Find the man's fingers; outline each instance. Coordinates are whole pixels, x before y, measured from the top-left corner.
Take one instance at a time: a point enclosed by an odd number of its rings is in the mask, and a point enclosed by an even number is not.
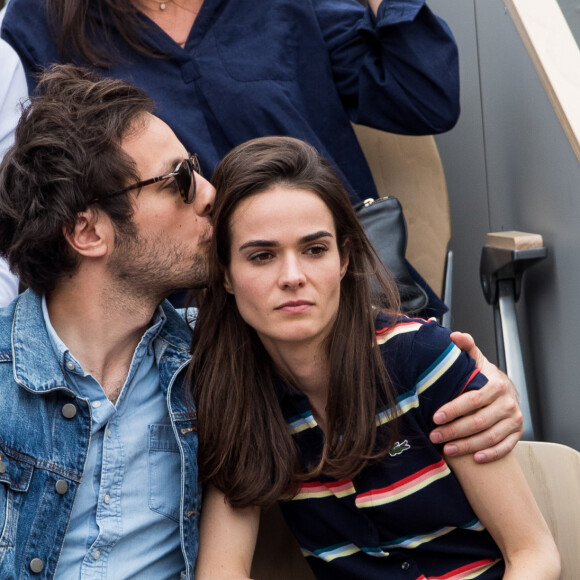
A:
[[[457,331],[450,333],[450,338],[460,349],[467,352],[472,349],[476,348],[475,343],[473,338],[470,334]]]
[[[461,455],[491,448],[495,446],[502,441],[509,429],[506,429],[503,438],[500,433],[501,429],[501,422],[496,424],[497,428],[489,429],[481,432],[468,438],[455,438],[447,444],[447,450],[443,449],[450,455]]]
[[[490,423],[489,414],[484,411],[480,411],[472,415],[468,415],[449,424],[436,428],[430,435],[431,441],[435,443],[450,442],[459,445],[463,448],[471,444],[476,450],[478,441],[480,449],[494,445],[499,441],[494,441],[492,433],[485,430],[497,423],[497,417],[493,417],[494,421]],[[507,415],[501,419],[507,420]]]
[[[445,443],[444,452],[449,455],[462,455],[474,453],[475,460],[480,463],[485,463],[502,457],[511,451],[523,433],[523,416],[517,402],[517,392],[513,384],[506,375],[488,361],[478,349],[470,335],[455,332],[451,336],[453,342],[475,360],[476,366],[488,379],[487,384],[479,390],[467,392],[441,407],[434,415],[434,421],[438,426],[430,434],[431,441],[436,444]]]
[[[469,445],[469,452],[495,446],[504,438],[514,433],[518,433],[520,438],[523,424],[523,416],[513,396],[503,396],[495,399],[492,393],[487,395],[484,388],[480,390],[467,393],[445,405],[436,413],[435,418],[440,414],[458,419],[448,424],[440,424],[430,435],[432,442],[436,443],[451,442],[462,447]],[[501,382],[497,384],[487,384],[493,389],[506,390],[506,385]],[[475,404],[481,408],[472,413]],[[457,441],[469,437],[462,442]],[[465,409],[471,411],[466,414]]]
[[[474,453],[474,460],[478,463],[486,463],[494,461],[503,457],[513,450],[520,438],[519,434],[513,433],[501,441],[480,451],[474,452],[479,447],[483,447],[489,439],[483,436],[478,442],[477,436],[469,440],[453,442],[444,446],[444,452],[448,455],[461,455]],[[472,445],[467,441],[476,441],[477,445]]]
[[[485,358],[479,349],[475,344],[473,337],[469,334],[460,332],[453,332],[450,336],[451,339],[457,347],[466,352],[469,356],[475,360],[477,366],[481,371],[481,366],[482,362]]]
[[[437,410],[434,416],[434,420],[436,424],[440,425],[454,420],[465,415],[471,414],[494,402],[499,398],[502,399],[507,389],[507,385],[501,380],[489,381],[482,389],[467,392],[447,403]],[[509,407],[509,400],[503,403]],[[497,416],[497,421],[504,416]],[[511,412],[508,408],[506,411]],[[514,410],[512,405],[511,410]],[[478,418],[477,421],[482,420]]]
[[[523,429],[523,417],[520,411],[499,410],[503,414],[504,418],[490,427],[488,422],[497,420],[497,412],[480,411],[474,414],[462,418],[449,425],[440,426],[430,434],[432,443],[441,443],[447,441],[444,447],[444,452],[449,455],[461,455],[475,453],[475,461],[485,463],[502,457],[511,451],[521,436]]]

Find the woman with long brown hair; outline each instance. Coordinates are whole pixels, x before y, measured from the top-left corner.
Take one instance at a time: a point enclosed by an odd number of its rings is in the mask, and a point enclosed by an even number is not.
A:
[[[234,149],[220,164],[213,178],[217,191],[214,213],[214,236],[210,253],[210,286],[202,302],[194,336],[190,376],[199,419],[199,466],[201,479],[209,485],[203,514],[197,578],[248,577],[260,508],[279,501],[287,521],[318,578],[524,578],[545,580],[559,576],[559,562],[555,545],[513,456],[490,464],[477,466],[471,457],[446,459],[428,437],[435,409],[462,392],[480,388],[487,380],[449,339],[449,333],[434,322],[400,316],[394,286],[382,277],[373,251],[355,215],[341,180],[311,146],[293,138],[271,137],[252,141]],[[371,278],[378,277],[384,296],[372,296]]]

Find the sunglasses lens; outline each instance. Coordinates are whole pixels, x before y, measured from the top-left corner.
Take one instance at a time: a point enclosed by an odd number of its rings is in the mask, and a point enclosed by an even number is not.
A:
[[[196,153],[190,158],[191,167],[192,165],[193,170],[201,176],[203,176],[201,168],[199,159]]]
[[[192,203],[193,199],[191,194],[193,177],[191,169],[188,162],[184,161],[179,166],[175,177],[181,197],[185,203]]]
[[[181,162],[176,169],[175,178],[177,184],[182,198],[185,203],[190,204],[194,201],[196,193],[196,182],[194,172],[201,174],[201,169],[197,155],[193,155],[192,157]]]

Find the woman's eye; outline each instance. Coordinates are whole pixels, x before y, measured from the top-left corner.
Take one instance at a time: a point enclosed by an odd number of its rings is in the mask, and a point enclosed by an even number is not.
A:
[[[306,251],[307,254],[316,255],[320,255],[328,251],[327,247],[323,245],[318,245],[308,248]]]
[[[260,253],[252,254],[249,258],[250,261],[256,263],[263,263],[271,259],[273,255],[269,252],[258,252]]]

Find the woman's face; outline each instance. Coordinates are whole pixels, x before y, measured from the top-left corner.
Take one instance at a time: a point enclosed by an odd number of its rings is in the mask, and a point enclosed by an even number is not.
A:
[[[269,352],[286,345],[303,343],[316,347],[327,335],[336,317],[340,295],[340,283],[348,264],[348,258],[341,259],[332,214],[324,202],[316,195],[309,191],[292,189],[284,186],[276,186],[268,191],[251,196],[240,203],[231,217],[231,261],[225,284],[226,290],[235,296],[238,309],[243,319],[254,328]]]

